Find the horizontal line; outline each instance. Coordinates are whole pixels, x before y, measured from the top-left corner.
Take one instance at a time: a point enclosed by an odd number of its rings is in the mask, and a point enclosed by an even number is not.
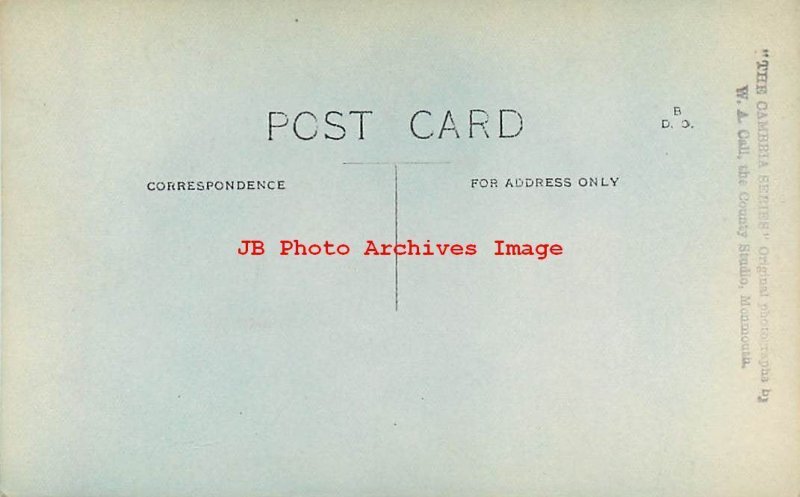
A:
[[[383,161],[381,162],[342,162],[342,165],[440,165],[453,164],[449,161]]]

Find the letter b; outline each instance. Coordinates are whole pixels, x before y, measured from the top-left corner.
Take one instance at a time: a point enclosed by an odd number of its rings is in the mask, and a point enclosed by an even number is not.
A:
[[[265,251],[263,241],[259,240],[241,240],[242,246],[237,249],[237,255],[248,255],[257,256],[264,255]]]

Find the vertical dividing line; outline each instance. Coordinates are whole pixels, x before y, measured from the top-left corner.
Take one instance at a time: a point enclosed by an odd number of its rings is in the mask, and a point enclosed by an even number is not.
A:
[[[398,260],[398,256],[396,248],[398,241],[398,165],[394,163],[394,224],[395,246],[395,254],[394,258],[395,268],[395,310],[399,311],[399,299]]]

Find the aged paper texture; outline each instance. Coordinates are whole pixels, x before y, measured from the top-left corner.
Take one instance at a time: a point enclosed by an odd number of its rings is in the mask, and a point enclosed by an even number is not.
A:
[[[0,415],[0,490],[10,497],[224,496],[321,497],[797,497],[800,490],[800,414],[798,230],[800,130],[800,5],[797,1],[409,2],[11,1],[1,6],[2,96],[2,404]]]

